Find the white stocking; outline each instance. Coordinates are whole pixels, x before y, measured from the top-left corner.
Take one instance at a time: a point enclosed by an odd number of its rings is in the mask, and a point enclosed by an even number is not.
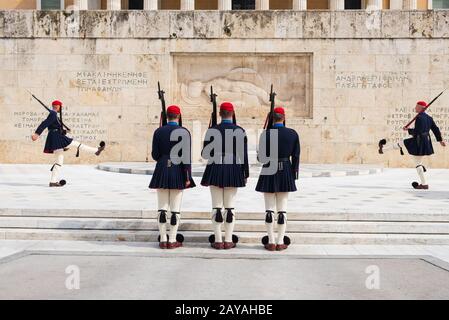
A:
[[[54,155],[56,156],[56,161],[53,166],[52,169],[51,174],[51,178],[50,182],[52,183],[56,183],[59,182],[59,174],[61,169],[63,165],[64,160],[63,149],[59,149],[54,151]]]
[[[276,210],[276,194],[274,193],[264,193],[265,207],[266,212],[265,223],[267,231],[268,239],[269,244],[275,244],[274,225],[274,217],[273,215]],[[267,223],[267,219],[272,221]]]
[[[235,225],[235,214],[234,209],[235,197],[237,193],[237,188],[224,188],[224,196],[225,218],[225,242],[233,242],[232,237]]]
[[[281,193],[276,193],[276,203],[278,214],[278,233],[277,244],[284,244],[284,237],[286,232],[287,222],[287,212],[288,194],[287,192],[283,192]],[[284,224],[279,224],[279,218],[281,214],[282,213],[284,217]]]
[[[169,241],[170,243],[174,243],[177,241],[176,238],[180,222],[180,213],[183,191],[181,190],[172,189],[170,190],[169,191],[169,198],[171,215],[170,220],[170,226]],[[173,226],[172,222],[176,222]]]
[[[85,152],[89,154],[95,154],[98,150],[98,148],[94,148],[87,145],[81,143],[77,141],[73,140],[71,144],[67,147],[70,148],[74,148],[79,149],[80,153],[83,152]]]
[[[427,183],[424,172],[423,161],[423,156],[413,156],[413,157],[418,175],[420,179],[422,185],[427,185]]]
[[[223,211],[222,213],[224,198],[223,200],[224,194],[224,189],[213,186],[210,186],[211,197],[212,201],[212,207],[213,207],[211,219],[213,225],[215,238],[215,242],[217,243],[221,243],[222,241],[222,226],[223,222],[217,222],[216,217],[219,210],[220,212],[221,217],[223,217]]]
[[[157,192],[158,207],[159,213],[157,218],[158,220],[158,224],[160,235],[160,242],[167,242],[167,226],[168,220],[167,213],[169,205],[169,199],[170,191],[167,189],[158,189]],[[165,222],[161,222],[161,220],[165,220]]]

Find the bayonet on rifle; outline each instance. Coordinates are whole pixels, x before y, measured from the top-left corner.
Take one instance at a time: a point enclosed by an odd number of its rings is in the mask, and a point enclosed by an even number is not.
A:
[[[164,94],[165,96],[165,91],[161,90],[160,82],[158,82],[158,96],[160,101],[161,99],[161,107],[162,107],[160,119],[160,126],[168,125],[167,124],[167,119],[166,106],[165,99]]]
[[[265,122],[264,129],[270,129],[273,125],[273,119],[275,104],[275,98],[277,94],[274,92],[273,87],[273,83],[271,86],[270,96],[269,94],[270,108],[270,110],[267,116],[267,118]]]
[[[213,108],[213,110],[211,114],[211,118],[210,122],[209,127],[213,127],[217,125],[217,104],[216,97],[217,99],[217,94],[215,94],[213,90],[213,86],[211,86],[210,91],[210,100],[212,104]]]

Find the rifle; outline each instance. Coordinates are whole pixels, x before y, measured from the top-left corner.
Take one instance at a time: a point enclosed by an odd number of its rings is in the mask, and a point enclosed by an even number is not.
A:
[[[270,96],[269,100],[271,104],[270,107],[270,111],[267,116],[264,126],[264,129],[270,129],[273,125],[273,117],[275,105],[275,100],[276,94],[273,90],[273,83],[271,86]]]
[[[160,119],[160,126],[168,125],[167,124],[167,116],[166,109],[165,96],[164,98],[165,91],[162,91],[160,86],[160,82],[158,82],[158,96],[161,101],[162,109]]]
[[[30,95],[38,102],[49,112],[53,111],[48,107],[39,99],[31,92],[28,90],[27,90]],[[62,121],[62,113],[60,113],[60,118],[61,124],[66,130],[70,132],[71,130],[70,128],[65,125]]]
[[[444,89],[441,93],[436,96],[425,108],[423,111],[423,112],[427,110],[430,106],[431,105],[443,94],[446,89]],[[404,130],[408,129],[410,125],[414,123],[419,115],[418,113],[413,119],[404,126]]]
[[[210,128],[217,125],[217,102],[216,100],[217,96],[218,95],[213,92],[213,86],[211,86],[210,91],[210,100],[212,104],[213,108],[213,110],[211,114],[211,120],[210,118],[209,128]]]

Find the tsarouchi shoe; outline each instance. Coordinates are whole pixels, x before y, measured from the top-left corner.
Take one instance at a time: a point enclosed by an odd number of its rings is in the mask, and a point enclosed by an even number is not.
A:
[[[102,142],[101,140],[100,145],[98,148],[98,151],[94,154],[97,156],[99,156],[102,152],[103,150],[104,152],[106,144],[103,140]]]
[[[412,185],[414,189],[423,190],[427,190],[429,189],[429,185],[424,185],[420,184],[417,182],[413,182]]]
[[[211,246],[213,248],[218,250],[223,249],[224,249],[224,245],[223,242],[218,242],[220,243],[214,242],[216,243],[212,243]]]
[[[276,251],[282,251],[287,249],[288,247],[288,245],[284,244],[280,244],[276,245]]]
[[[235,248],[236,246],[237,245],[233,242],[224,242],[224,249],[228,250],[229,249]]]
[[[173,249],[177,248],[182,247],[182,243],[180,242],[175,242],[173,243],[169,242],[167,246],[167,249]]]
[[[167,249],[168,245],[167,246],[167,242],[160,242],[159,245],[160,249]]]

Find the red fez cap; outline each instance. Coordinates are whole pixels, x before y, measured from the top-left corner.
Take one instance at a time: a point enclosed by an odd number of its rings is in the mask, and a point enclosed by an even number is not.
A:
[[[57,106],[55,105],[62,106],[62,102],[58,100],[56,100],[52,102],[52,106]]]
[[[276,107],[275,109],[274,107],[274,113],[276,113],[280,114],[285,115],[285,111],[284,108],[280,107]]]
[[[220,106],[220,110],[229,111],[234,111],[234,107],[232,103],[228,102],[223,102]]]
[[[179,107],[175,105],[172,105],[167,108],[167,113],[178,115],[181,114],[181,111]]]
[[[427,107],[427,103],[424,101],[418,101],[417,104],[423,106],[423,107]]]

